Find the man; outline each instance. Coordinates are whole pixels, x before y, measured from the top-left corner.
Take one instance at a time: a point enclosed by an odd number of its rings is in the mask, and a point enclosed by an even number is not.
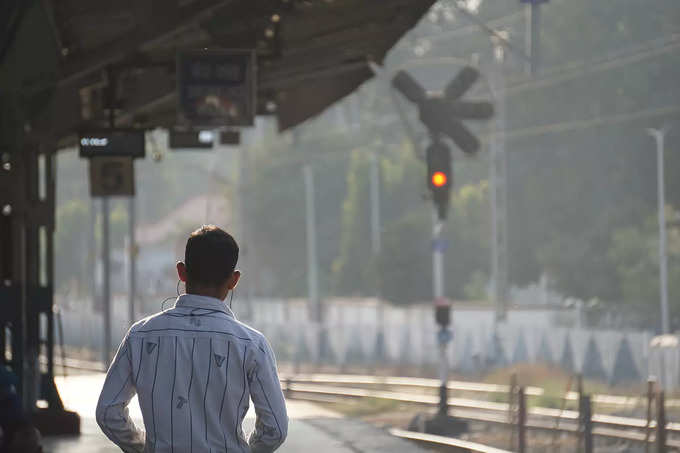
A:
[[[270,346],[262,334],[236,320],[233,313],[223,302],[229,292],[234,290],[241,274],[235,268],[238,257],[238,246],[232,236],[215,226],[204,226],[191,234],[186,245],[184,262],[177,262],[177,272],[180,280],[186,283],[186,294],[179,296],[173,308],[156,314],[134,324],[124,338],[108,371],[96,411],[97,421],[103,432],[125,452],[183,453],[252,452],[272,452],[280,446],[286,437],[288,420],[283,396],[278,379],[274,355]],[[127,405],[137,392],[145,426],[145,433],[138,429],[129,418]],[[249,405],[249,398],[253,401],[256,414],[255,429],[247,441],[242,429],[242,422]]]

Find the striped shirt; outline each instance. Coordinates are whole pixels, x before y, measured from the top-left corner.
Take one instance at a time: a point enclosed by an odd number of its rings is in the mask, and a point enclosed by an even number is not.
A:
[[[125,452],[163,453],[272,452],[281,445],[287,434],[288,417],[277,373],[275,358],[270,345],[262,334],[238,321],[222,301],[209,297],[186,294],[178,297],[174,307],[134,323],[124,338],[108,371],[96,410],[96,419],[103,432]],[[137,428],[129,417],[127,406],[137,392],[146,432]],[[255,429],[247,440],[243,432],[242,422],[249,407],[249,399],[253,400],[256,416]]]

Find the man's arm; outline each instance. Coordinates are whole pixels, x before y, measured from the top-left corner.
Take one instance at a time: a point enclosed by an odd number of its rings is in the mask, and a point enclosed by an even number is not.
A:
[[[108,371],[102,391],[100,395],[96,411],[96,421],[106,436],[126,453],[143,453],[145,442],[145,434],[135,426],[129,416],[127,406],[136,392],[132,378],[131,353],[128,340],[126,335],[118,350],[114,359]]]
[[[258,350],[258,360],[250,376],[250,384],[251,398],[254,404],[256,415],[255,429],[251,435],[249,441],[252,453],[267,453],[275,451],[284,441],[287,435],[288,419],[285,403],[276,368],[276,362],[270,346],[266,340],[262,342],[262,351]]]

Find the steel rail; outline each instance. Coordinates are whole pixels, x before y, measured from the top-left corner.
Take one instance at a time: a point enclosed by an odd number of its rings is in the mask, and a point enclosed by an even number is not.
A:
[[[388,430],[391,435],[400,438],[423,443],[441,445],[454,448],[459,451],[474,453],[512,453],[508,450],[504,450],[476,443],[453,438],[398,429],[393,428]]]
[[[294,398],[298,397],[302,394],[331,397],[375,398],[421,405],[436,406],[439,401],[438,396],[424,394],[416,395],[390,391],[331,386],[319,384],[304,384],[296,383],[294,379],[286,379],[283,386],[289,397]],[[646,420],[628,417],[623,417],[600,414],[593,414],[592,423],[596,425],[592,433],[597,436],[633,441],[645,441]],[[467,419],[508,425],[505,415],[509,409],[509,404],[458,398],[449,398],[448,403],[454,415]],[[555,431],[553,420],[559,418],[568,422],[561,425],[556,430],[565,432],[576,433],[578,429],[577,423],[579,414],[575,411],[560,411],[555,409],[540,407],[532,407],[528,412],[527,428]],[[674,423],[667,423],[667,431],[676,434],[680,434],[680,424]],[[680,447],[680,441],[669,440],[668,445],[674,447]],[[656,423],[651,423],[649,427],[654,428]]]
[[[310,374],[288,375],[281,373],[281,381],[290,380],[299,383],[370,385],[380,385],[400,387],[412,387],[428,389],[439,389],[440,383],[437,379],[384,376],[356,375]],[[484,393],[509,393],[509,385],[492,384],[450,380],[447,385],[448,390],[463,392]],[[642,404],[646,399],[639,397],[602,394],[595,394],[590,397],[594,404],[614,406],[636,406]],[[65,364],[60,359],[55,360],[55,366],[84,371],[105,372],[106,368],[99,362],[67,358]],[[542,387],[528,386],[525,391],[526,396],[538,397],[546,394]],[[578,401],[578,392],[570,391],[562,398],[568,401]],[[666,400],[666,408],[680,407],[680,400]],[[565,411],[566,415],[561,418],[571,418],[569,411]],[[41,356],[41,363],[46,363],[46,357]],[[676,425],[680,431],[680,424]]]
[[[655,442],[655,437],[653,433],[647,440],[644,432],[634,431],[626,427],[619,427],[618,429],[607,427],[597,427],[593,429],[593,435],[605,438],[638,442],[643,443],[646,441],[651,444]],[[495,412],[491,413],[473,409],[452,408],[450,411],[451,415],[469,420],[480,422],[497,424],[506,426],[511,425],[508,421],[504,413]],[[579,432],[578,426],[573,420],[569,420],[566,424],[561,424],[557,430],[551,420],[531,418],[526,422],[526,427],[530,429],[551,432],[555,431],[576,434]],[[321,395],[310,393],[293,396],[294,399],[301,399],[316,402],[324,402],[328,403],[337,402],[342,399],[337,393],[332,395]],[[411,401],[405,401],[407,398],[398,398],[401,402],[424,403],[428,405],[436,406],[439,402],[434,400],[428,401],[424,400],[416,401],[416,397]],[[680,448],[680,441],[676,440],[667,440],[667,446],[675,448]]]
[[[289,378],[295,382],[314,383],[329,383],[363,385],[382,385],[406,387],[416,387],[438,389],[440,386],[440,381],[435,379],[423,378],[397,377],[388,376],[352,375],[312,374],[301,374],[293,376],[283,376],[282,380]],[[507,393],[511,387],[507,385],[492,384],[450,380],[447,384],[448,390],[487,393]],[[530,396],[541,396],[545,393],[543,388],[530,386],[526,388],[526,394]]]
[[[370,385],[381,385],[403,387],[416,387],[432,389],[439,389],[440,381],[435,379],[386,376],[354,375],[316,374],[281,375],[281,380],[291,379],[296,382],[303,383],[335,384]],[[447,384],[448,389],[454,391],[484,393],[509,393],[510,385],[493,384],[451,380]],[[646,400],[640,397],[600,394],[593,394],[590,399],[594,404],[614,406],[635,406],[640,405]],[[543,396],[545,392],[544,388],[533,386],[526,386],[525,394],[532,397]],[[578,401],[579,395],[576,391],[571,391],[561,398],[570,401]],[[666,400],[666,407],[680,407],[680,400]]]

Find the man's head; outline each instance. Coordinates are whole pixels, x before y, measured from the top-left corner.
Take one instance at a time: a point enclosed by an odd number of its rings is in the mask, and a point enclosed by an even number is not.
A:
[[[205,225],[190,234],[185,250],[185,261],[177,263],[177,271],[180,280],[186,283],[187,293],[195,294],[224,299],[229,291],[236,287],[241,273],[235,269],[238,260],[239,248],[233,237],[221,229],[213,225]]]

